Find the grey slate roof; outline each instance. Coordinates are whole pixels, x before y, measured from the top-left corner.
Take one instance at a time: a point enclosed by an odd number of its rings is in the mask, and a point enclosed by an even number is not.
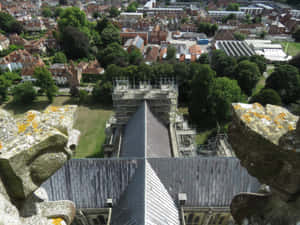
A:
[[[175,225],[179,225],[179,213],[174,201],[171,197],[159,178],[146,159],[138,161],[139,168],[132,179],[126,190],[122,195],[119,202],[118,201],[116,207],[113,207],[112,216],[112,225],[122,225],[126,224],[135,225],[148,225],[153,224],[160,225],[164,224]]]
[[[179,191],[187,193],[187,206],[199,206],[207,207],[220,206],[229,207],[232,197],[241,192],[255,192],[259,189],[259,184],[257,180],[249,175],[245,169],[240,164],[238,159],[234,158],[197,158],[167,158],[147,159],[151,166],[170,195],[176,202]],[[50,200],[73,200],[78,208],[102,208],[107,198],[113,198],[114,207],[128,186],[137,170],[143,170],[140,162],[146,159],[72,159],[67,163],[58,171],[42,186],[46,188]]]
[[[122,143],[121,152],[120,157],[139,157],[146,158],[167,157],[171,157],[171,148],[168,130],[153,114],[150,109],[147,102],[145,100],[140,106],[135,114],[131,117],[126,126]]]

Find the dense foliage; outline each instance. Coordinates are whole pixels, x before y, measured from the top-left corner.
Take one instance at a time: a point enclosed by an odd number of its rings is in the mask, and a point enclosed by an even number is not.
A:
[[[276,105],[280,105],[282,104],[281,99],[277,92],[275,90],[271,89],[262,89],[260,92],[252,97],[250,103],[254,103],[257,102],[263,105],[269,104]]]
[[[36,80],[36,84],[39,88],[40,86],[40,92],[42,93],[46,93],[46,95],[49,101],[52,102],[53,100],[53,98],[56,94],[58,90],[57,86],[56,86],[54,81],[50,72],[47,68],[43,67],[36,67],[34,71],[34,77]]]
[[[25,104],[27,105],[32,103],[35,99],[37,95],[36,91],[34,88],[33,84],[30,82],[25,82],[19,84],[13,88],[12,93],[13,97],[13,101],[19,104]]]
[[[300,77],[299,72],[297,68],[293,66],[284,64],[285,65],[280,65],[276,67],[274,72],[270,75],[266,81],[266,88],[270,88],[275,90],[279,95],[281,98],[283,103],[288,104],[296,101],[300,99]]]
[[[11,33],[16,33],[20,34],[23,30],[23,27],[20,22],[17,21],[14,17],[9,14],[5,12],[0,12],[0,29],[4,31],[4,32]]]

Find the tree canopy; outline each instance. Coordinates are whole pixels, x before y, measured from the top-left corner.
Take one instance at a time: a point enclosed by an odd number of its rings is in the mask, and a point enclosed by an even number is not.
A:
[[[82,28],[87,26],[88,25],[88,21],[84,12],[85,11],[81,11],[79,8],[75,7],[69,7],[60,12],[60,18],[58,21],[59,30],[62,32],[63,32],[65,28],[71,26],[71,27],[75,27],[81,30]]]
[[[97,57],[98,61],[100,61],[102,66],[105,68],[110,64],[115,64],[120,66],[124,66],[128,65],[129,58],[128,53],[128,52],[121,47],[118,43],[110,43],[105,49],[100,52],[99,53]]]
[[[300,42],[300,27],[298,27],[293,34],[294,35],[292,35],[296,42]]]
[[[189,114],[191,118],[199,127],[204,125],[205,127],[211,123],[211,120],[207,120],[209,116],[209,105],[208,96],[210,96],[212,91],[215,74],[215,72],[211,69],[209,65],[203,64],[199,64],[193,69],[195,70],[194,75],[191,82],[191,92],[189,106]]]
[[[5,12],[0,12],[0,29],[8,33],[16,33],[20,34],[23,30],[23,27],[20,22],[17,21],[14,17],[9,14]]]
[[[284,64],[285,65],[280,65],[276,67],[274,72],[267,78],[266,83],[266,88],[270,88],[275,90],[279,95],[280,96],[283,103],[288,104],[300,99],[300,77],[299,72],[297,68],[293,66]]]
[[[169,45],[167,49],[167,54],[166,59],[169,60],[176,59],[176,48],[173,46]]]
[[[19,104],[31,104],[35,99],[37,95],[36,91],[34,88],[33,84],[30,82],[25,82],[19,84],[13,88],[12,93],[13,97],[13,101]]]
[[[200,33],[204,33],[209,36],[213,36],[218,29],[218,25],[209,23],[201,22],[199,24],[198,22],[197,29],[198,27],[197,32]]]
[[[276,105],[281,105],[282,103],[281,99],[279,95],[275,90],[271,89],[262,89],[260,92],[252,97],[250,103],[254,103],[257,102],[263,105],[269,104]]]
[[[256,85],[260,78],[261,74],[257,65],[254,63],[247,60],[242,60],[244,61],[239,62],[235,70],[234,75],[234,79],[236,79],[237,80],[240,87],[243,91],[245,93],[249,96],[252,94],[252,90]]]
[[[227,56],[223,51],[219,50],[214,50],[213,52],[212,50],[211,64],[212,70],[213,68],[216,72],[217,76],[222,76],[233,77],[233,74],[237,63],[235,58]]]
[[[7,100],[8,93],[8,89],[11,85],[11,81],[10,81],[4,77],[5,76],[0,75],[0,103]]]
[[[43,93],[46,93],[46,95],[49,101],[52,102],[53,100],[53,98],[56,94],[58,89],[54,81],[50,72],[47,68],[43,67],[36,67],[34,71],[34,78],[37,80],[36,83],[37,86],[40,87],[40,91]]]
[[[75,27],[69,26],[67,26],[61,36],[61,45],[69,59],[74,59],[83,58],[88,56],[89,52],[89,39],[87,35]]]
[[[121,42],[120,33],[119,29],[112,24],[110,23],[108,23],[106,27],[102,30],[101,34],[101,38],[104,45],[105,46],[106,46],[112,43],[116,43],[120,44]]]
[[[67,63],[67,59],[65,54],[62,52],[56,52],[54,55],[53,59],[53,63]]]
[[[239,11],[239,6],[241,6],[237,3],[229,3],[226,9],[228,11]]]
[[[115,17],[119,16],[120,12],[117,8],[113,6],[113,7],[110,8],[109,13],[110,17]]]
[[[126,10],[128,12],[136,12],[137,11],[138,3],[136,2],[131,2],[128,6]]]

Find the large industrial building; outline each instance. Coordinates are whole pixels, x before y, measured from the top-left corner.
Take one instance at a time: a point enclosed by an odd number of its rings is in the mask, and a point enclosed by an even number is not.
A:
[[[280,44],[272,43],[272,41],[270,40],[251,40],[239,41],[231,40],[227,40],[225,41],[216,41],[215,45],[216,49],[221,50],[222,50],[229,56],[237,57],[244,56],[260,55],[266,57],[264,58],[270,62],[287,61],[289,61],[292,57],[287,55]]]

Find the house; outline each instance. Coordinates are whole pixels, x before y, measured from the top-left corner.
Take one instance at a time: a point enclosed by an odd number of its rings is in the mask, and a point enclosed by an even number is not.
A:
[[[191,56],[195,56],[192,58],[194,59],[194,57],[198,58],[199,58],[202,52],[200,45],[195,45],[197,44],[193,45],[189,48],[189,52]]]
[[[10,43],[9,39],[5,36],[1,34],[0,35],[0,51],[4,50],[9,48]]]
[[[13,52],[6,56],[1,59],[0,60],[0,68],[2,68],[4,70],[8,69],[10,71],[26,68],[31,67],[35,65],[43,65],[43,61],[38,57],[36,57],[31,54],[26,50],[21,50],[21,49]]]
[[[160,43],[165,41],[167,40],[168,32],[166,31],[162,31],[159,25],[156,25],[153,30],[152,30],[150,34],[150,38],[149,42],[153,44],[160,44]]]
[[[30,20],[23,21],[24,30],[28,32],[38,32],[47,30],[47,29],[43,21],[40,17],[36,17],[38,18],[34,18]]]
[[[51,66],[49,70],[52,74],[52,76],[55,81],[58,85],[69,85],[70,87],[79,86],[82,76],[82,69],[74,65],[72,61],[70,64],[71,65],[58,63],[51,65]]]
[[[144,45],[147,45],[148,43],[148,32],[120,32],[120,35],[122,43],[125,44],[128,39],[132,39],[136,37],[137,36],[141,37],[144,41]]]
[[[128,39],[124,45],[124,46],[127,50],[129,53],[135,48],[137,48],[143,55],[144,47],[144,41],[139,35],[137,36],[133,39]]]
[[[286,32],[286,28],[281,22],[277,20],[277,21],[272,22],[268,29],[268,33],[272,35],[277,34],[285,34]]]
[[[148,47],[146,51],[145,62],[149,64],[150,64],[157,61],[159,57],[159,47],[153,46],[149,47]]]
[[[24,46],[28,41],[24,39],[17,34],[12,34],[9,36],[10,44],[21,46]]]
[[[45,38],[40,38],[42,39],[28,41],[24,44],[24,48],[29,52],[32,54],[40,54],[45,53],[47,49],[45,45]]]
[[[99,60],[95,60],[93,61],[92,61],[83,65],[79,63],[78,66],[78,67],[82,69],[82,74],[84,75],[88,74],[86,75],[100,75],[104,73],[104,68],[101,67],[98,61]]]

